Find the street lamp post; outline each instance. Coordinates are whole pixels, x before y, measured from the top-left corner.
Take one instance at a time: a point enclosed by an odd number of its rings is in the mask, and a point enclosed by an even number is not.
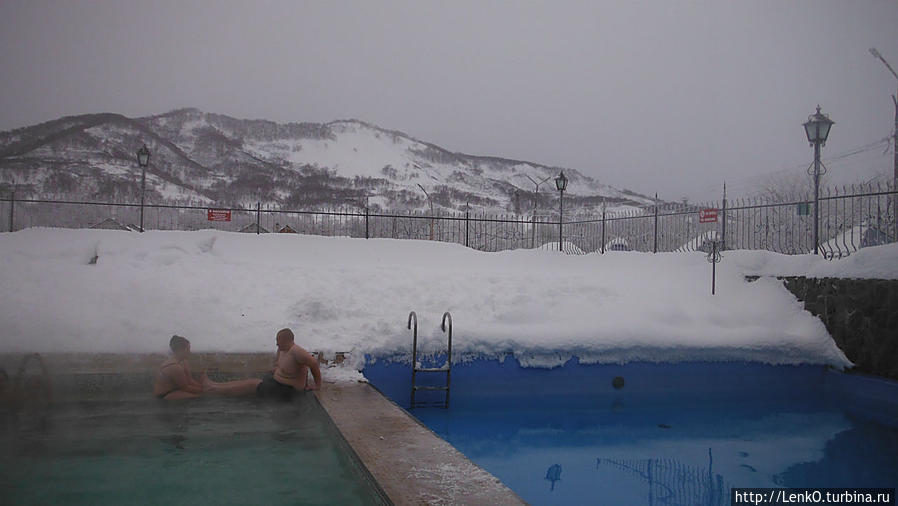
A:
[[[892,95],[892,99],[895,107],[895,124],[893,134],[893,142],[892,146],[894,154],[893,167],[893,190],[898,189],[898,92],[896,95]],[[898,74],[884,58],[876,48],[870,48],[870,53],[882,62],[894,76],[898,79]],[[892,200],[893,216],[898,216],[898,195],[893,195]],[[898,219],[897,217],[894,224],[895,232],[895,237],[898,238]]]
[[[534,200],[533,213],[531,219],[531,248],[535,248],[536,215],[538,211],[539,197],[539,186],[546,181],[552,177],[547,175],[547,177],[538,182],[529,176],[525,174],[525,175],[535,186]]]
[[[430,204],[431,215],[430,230],[430,240],[433,240],[434,236],[434,211],[432,198],[422,185],[418,183],[418,187],[425,193]]]
[[[568,180],[562,171],[555,179],[556,187],[560,194],[560,203],[559,226],[559,251],[563,251],[563,197],[567,184]]]
[[[819,179],[822,174],[825,174],[825,167],[821,170],[822,164],[820,160],[820,149],[825,143],[828,137],[831,126],[835,123],[826,115],[822,114],[820,106],[818,104],[816,113],[810,116],[807,122],[803,125],[805,129],[809,143],[814,147],[814,162],[811,168],[808,169],[808,173],[814,177],[814,250],[816,256],[819,252]]]
[[[534,213],[538,209],[539,197],[539,186],[552,177],[550,176],[546,177],[538,182],[529,176],[530,175],[524,175],[535,185],[534,202]]]
[[[895,129],[893,133],[893,149],[894,153],[893,170],[893,176],[896,184],[898,184],[898,94],[892,96],[893,101],[895,108]],[[884,58],[876,48],[870,48],[870,53],[876,58],[880,60],[898,80],[898,74]]]
[[[146,173],[146,168],[148,164],[150,153],[145,143],[138,151],[137,154],[138,163],[142,170],[141,187],[140,214],[140,233],[144,232],[144,209],[145,195]]]

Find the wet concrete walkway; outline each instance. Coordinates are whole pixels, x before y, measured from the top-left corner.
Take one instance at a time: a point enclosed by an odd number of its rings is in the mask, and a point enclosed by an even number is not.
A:
[[[318,395],[318,399],[364,464],[390,499],[397,505],[426,504],[467,504],[518,505],[526,503],[496,478],[476,465],[461,453],[367,383],[325,383]]]

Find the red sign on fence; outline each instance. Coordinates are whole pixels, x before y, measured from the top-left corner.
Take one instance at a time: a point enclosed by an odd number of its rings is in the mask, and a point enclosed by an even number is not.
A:
[[[225,210],[207,209],[207,221],[224,221],[231,222],[231,210]]]
[[[706,209],[701,209],[699,213],[700,223],[712,223],[717,222],[718,218],[718,209],[714,208],[708,208]]]

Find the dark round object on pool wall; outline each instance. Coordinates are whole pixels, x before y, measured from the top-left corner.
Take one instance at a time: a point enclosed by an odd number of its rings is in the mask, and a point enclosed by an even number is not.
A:
[[[620,376],[618,376],[612,379],[612,386],[616,389],[618,390],[624,387],[625,383],[624,378]]]

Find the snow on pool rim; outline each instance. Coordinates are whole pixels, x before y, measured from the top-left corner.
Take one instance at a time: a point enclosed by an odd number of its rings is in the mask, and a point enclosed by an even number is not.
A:
[[[898,256],[898,247],[870,248],[848,258],[854,262],[820,264],[817,258],[791,257],[764,252],[726,252],[729,259],[718,266],[718,296],[709,295],[710,270],[702,254],[653,254],[616,252],[603,255],[572,256],[529,249],[486,254],[453,244],[408,240],[336,238],[270,234],[266,236],[215,231],[126,233],[100,230],[30,229],[0,235],[0,282],[12,288],[0,294],[0,322],[9,330],[0,345],[0,352],[51,351],[141,353],[163,351],[171,334],[188,335],[197,351],[264,352],[273,350],[273,335],[282,327],[294,328],[300,344],[310,350],[343,351],[378,357],[400,356],[409,352],[412,334],[404,326],[409,310],[418,312],[422,347],[435,350],[446,337],[439,329],[439,316],[448,309],[455,320],[454,352],[459,355],[511,356],[537,367],[553,367],[574,354],[587,361],[756,360],[771,363],[820,363],[842,368],[850,364],[823,327],[776,279],[745,282],[745,275],[820,271],[823,266],[842,266],[845,277]]]

